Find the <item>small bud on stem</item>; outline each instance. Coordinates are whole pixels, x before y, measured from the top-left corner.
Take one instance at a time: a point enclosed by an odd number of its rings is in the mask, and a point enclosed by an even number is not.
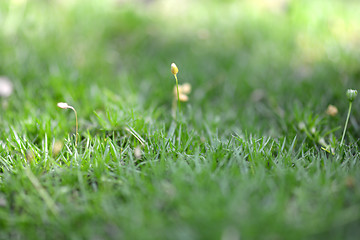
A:
[[[353,102],[357,95],[357,91],[358,90],[348,89],[346,93],[346,95],[349,101],[349,107],[347,117],[345,124],[343,133],[342,138],[340,144],[341,147],[342,145],[343,144],[346,131],[348,123],[350,116],[352,106],[352,102]]]
[[[171,71],[174,76],[176,81],[177,92],[178,104],[178,108],[180,112],[180,96],[178,84],[177,73],[179,72],[178,68],[175,63],[172,63],[171,66]]]
[[[172,63],[171,66],[171,71],[173,75],[176,75],[178,72],[179,71],[175,63]]]
[[[352,102],[353,102],[356,97],[358,92],[356,91],[358,90],[348,89],[346,93],[346,95],[349,101]]]

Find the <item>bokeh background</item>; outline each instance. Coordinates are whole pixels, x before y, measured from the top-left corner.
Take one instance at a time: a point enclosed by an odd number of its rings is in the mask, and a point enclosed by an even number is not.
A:
[[[295,112],[311,111],[315,114],[323,114],[329,103],[339,107],[341,117],[346,115],[347,102],[344,94],[347,88],[358,88],[360,75],[360,3],[354,0],[338,1],[255,0],[249,1],[184,0],[126,1],[107,0],[103,1],[10,0],[0,2],[0,75],[6,76],[13,82],[15,91],[7,103],[7,118],[14,124],[21,119],[34,118],[42,121],[62,117],[52,110],[57,101],[65,101],[77,107],[84,130],[95,126],[92,120],[94,110],[98,112],[105,111],[109,104],[107,100],[117,97],[124,107],[155,112],[155,119],[164,119],[171,108],[171,92],[175,81],[169,70],[172,61],[179,66],[179,81],[191,83],[193,89],[185,111],[200,125],[204,122],[217,127],[222,132],[236,129],[261,134],[276,135],[288,132],[293,122]],[[359,114],[355,111],[352,126],[355,136],[359,129],[356,120]],[[45,112],[50,113],[50,119],[41,115]]]
[[[0,0],[0,115],[0,239],[158,239],[223,239],[355,239],[359,234],[360,205],[359,150],[360,124],[359,99],[355,99],[344,146],[339,144],[349,103],[344,94],[348,88],[360,89],[360,1],[356,0],[155,0],[151,1],[89,0]],[[187,103],[182,103],[181,117],[176,122],[171,114],[175,81],[170,71],[171,62],[178,64],[180,84],[189,83],[193,86]],[[73,111],[56,108],[57,102],[66,102],[76,108],[79,118],[79,142],[76,147]],[[332,117],[325,113],[329,103],[337,107],[339,113]]]

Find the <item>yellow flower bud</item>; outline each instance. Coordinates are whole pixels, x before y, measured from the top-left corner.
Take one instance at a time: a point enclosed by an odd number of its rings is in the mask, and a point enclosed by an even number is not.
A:
[[[171,70],[172,74],[176,75],[178,72],[179,71],[175,63],[172,63],[171,66]]]

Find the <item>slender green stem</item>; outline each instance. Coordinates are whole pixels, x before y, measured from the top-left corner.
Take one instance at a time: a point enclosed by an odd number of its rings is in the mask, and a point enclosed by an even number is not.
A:
[[[174,98],[173,97],[172,106],[172,116],[175,120],[176,118],[177,104],[177,100]]]
[[[352,101],[351,103],[350,101],[349,106],[347,117],[345,124],[345,125],[342,137],[340,144],[340,146],[344,144],[343,143],[347,127],[350,116],[352,105]]]
[[[178,105],[179,113],[180,111],[180,103],[179,92],[178,81],[177,76],[178,75],[174,74],[176,81],[177,93]]]
[[[74,108],[70,106],[68,107],[73,110],[75,114],[76,122],[76,135],[75,142],[75,146],[77,146],[78,132],[78,124],[77,113],[75,109],[76,108]]]

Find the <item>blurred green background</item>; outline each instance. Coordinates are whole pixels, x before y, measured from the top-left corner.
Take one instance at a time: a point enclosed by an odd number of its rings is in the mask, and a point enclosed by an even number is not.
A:
[[[348,88],[360,89],[360,1],[354,0],[196,0],[121,1],[107,0],[0,0],[0,75],[9,78],[14,88],[12,96],[0,98],[0,239],[50,239],[117,239],[123,236],[129,239],[215,239],[230,240],[242,237],[258,239],[329,239],[353,239],[359,232],[360,192],[358,140],[360,136],[359,101],[355,100],[344,148],[333,155],[320,149],[319,140],[326,135],[326,141],[340,139],[348,105],[345,92]],[[182,123],[173,121],[171,110],[175,81],[170,71],[171,62],[178,64],[180,84],[191,83],[192,89],[188,103],[182,103]],[[57,102],[67,102],[78,110],[81,141],[76,149],[73,144],[74,113],[56,107]],[[59,211],[53,215],[40,192],[42,187]],[[338,116],[330,117],[324,112],[330,103],[339,109]],[[315,133],[305,134],[298,125],[302,123]],[[136,134],[148,143],[141,147]],[[334,135],[324,133],[340,126]],[[141,153],[139,158],[134,155],[136,149]],[[61,146],[55,154],[56,143]]]
[[[104,91],[108,90],[121,97],[121,101],[128,107],[142,109],[160,109],[166,113],[171,107],[171,91],[174,81],[169,69],[170,63],[175,62],[180,70],[179,83],[190,82],[193,88],[188,106],[195,119],[216,124],[223,130],[236,128],[276,135],[287,131],[279,119],[285,116],[292,117],[295,106],[310,108],[315,112],[322,113],[330,103],[336,105],[343,115],[346,111],[344,93],[347,88],[357,88],[360,75],[360,5],[358,1],[289,1],[284,0],[268,1],[264,0],[248,1],[109,1],[39,1],[14,0],[0,2],[0,74],[7,76],[14,82],[16,91],[10,102],[9,111],[27,115],[51,112],[55,102],[66,101],[76,106],[83,119],[89,119],[94,110],[104,109]],[[14,114],[13,122],[19,121],[19,115]]]

